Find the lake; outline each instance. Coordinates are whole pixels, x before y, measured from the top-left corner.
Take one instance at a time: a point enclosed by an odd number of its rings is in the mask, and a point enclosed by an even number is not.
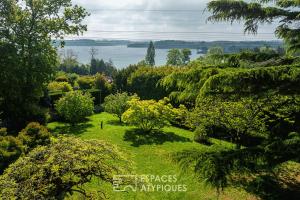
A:
[[[94,48],[98,51],[95,57],[107,61],[112,60],[115,66],[119,69],[127,67],[131,64],[135,64],[144,59],[148,48],[127,48],[127,46],[97,46],[92,48]],[[89,52],[92,47],[86,46],[67,46],[63,49],[59,49],[59,53],[68,52],[66,51],[71,50],[76,54],[77,58],[80,63],[86,64],[90,63],[91,56]],[[168,51],[168,49],[156,49],[156,58],[155,56],[156,65],[160,66],[165,64]],[[191,59],[194,59],[200,56],[195,49],[193,49]]]

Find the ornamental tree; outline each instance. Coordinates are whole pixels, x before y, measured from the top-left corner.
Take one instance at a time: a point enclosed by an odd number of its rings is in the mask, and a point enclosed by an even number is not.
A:
[[[53,141],[50,145],[37,147],[24,157],[19,158],[15,163],[11,165],[0,178],[0,199],[64,199],[67,195],[71,195],[74,193],[78,193],[84,196],[84,199],[103,199],[105,196],[104,191],[96,191],[94,195],[86,191],[84,185],[89,182],[94,178],[102,181],[98,183],[113,183],[113,174],[124,174],[129,168],[130,164],[122,153],[114,146],[103,141],[95,140],[83,140],[71,137],[62,137]]]
[[[129,123],[127,124],[133,125],[145,132],[149,132],[156,128],[156,129],[160,129],[164,127],[165,126],[170,125],[170,121],[174,118],[173,109],[172,105],[169,103],[167,98],[158,101],[158,102],[154,100],[141,100],[138,98],[133,98],[133,99],[129,101],[130,108],[122,115],[124,122]]]
[[[107,112],[116,115],[119,119],[120,122],[122,122],[122,116],[125,111],[129,108],[129,104],[128,101],[130,101],[133,97],[134,96],[129,96],[128,93],[124,92],[124,93],[111,94],[104,99],[104,104],[103,104],[105,112]]]
[[[80,91],[74,91],[68,93],[63,97],[56,103],[55,107],[59,115],[65,120],[73,125],[77,123],[81,122],[88,116],[93,115],[94,105],[93,99],[89,93],[84,94]]]

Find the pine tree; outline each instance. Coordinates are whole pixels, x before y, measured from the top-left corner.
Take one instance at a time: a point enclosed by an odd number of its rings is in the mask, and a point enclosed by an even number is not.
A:
[[[152,41],[150,41],[149,46],[147,50],[147,54],[145,58],[146,63],[151,66],[154,66],[155,64],[155,49],[154,45]]]

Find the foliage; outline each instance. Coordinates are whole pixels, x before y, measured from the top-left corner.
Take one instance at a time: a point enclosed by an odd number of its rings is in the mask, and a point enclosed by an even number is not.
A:
[[[79,77],[77,82],[79,85],[80,89],[84,90],[91,89],[94,85],[95,80],[94,77],[90,76],[82,76],[80,77]]]
[[[256,2],[236,1],[220,0],[216,0],[208,3],[208,10],[213,13],[211,17],[209,17],[209,21],[229,21],[231,22],[245,20],[244,27],[245,32],[252,33],[257,33],[259,24],[270,23],[274,22],[276,19],[280,19],[279,25],[277,26],[276,33],[278,37],[283,39],[288,45],[289,50],[294,51],[298,51],[300,46],[299,39],[299,28],[292,25],[297,24],[299,15],[299,11],[297,9],[300,4],[298,0],[276,0],[273,5],[269,3],[274,1],[268,0],[263,0]]]
[[[115,75],[113,77],[115,86],[118,91],[127,91],[129,87],[128,84],[128,79],[131,75],[132,73],[136,71],[139,67],[138,65],[130,65],[131,66],[127,66],[129,67],[117,71]]]
[[[120,93],[112,94],[106,97],[103,104],[105,112],[107,112],[116,115],[119,119],[120,122],[122,122],[122,116],[129,107],[129,105],[128,101],[130,101],[133,97],[128,95],[128,93],[124,92],[125,93]]]
[[[113,76],[116,71],[116,69],[113,65],[112,61],[110,59],[110,62],[104,62],[104,60],[100,60],[92,58],[91,61],[90,75],[94,75],[98,73],[102,73],[108,76]]]
[[[111,86],[108,82],[106,77],[102,74],[97,73],[95,76],[95,80],[94,84],[95,88],[101,90],[102,95],[105,96],[109,95],[111,91]]]
[[[89,93],[84,94],[80,91],[73,91],[75,92],[70,92],[65,95],[64,97],[60,98],[58,102],[54,105],[59,115],[72,124],[78,123],[84,121],[85,117],[89,116],[93,114],[94,105],[93,100],[90,95]]]
[[[129,168],[128,163],[122,153],[114,146],[102,141],[96,140],[82,140],[70,137],[65,138],[61,137],[51,143],[50,145],[38,147],[30,152],[27,156],[20,158],[5,171],[4,175],[0,177],[0,191],[2,199],[20,198],[21,199],[63,199],[68,195],[75,193],[83,194],[87,198],[92,198],[91,194],[85,191],[84,185],[96,177],[104,182],[113,183],[113,174],[122,174]],[[98,193],[97,199],[104,198],[104,190]]]
[[[170,65],[177,66],[183,65],[182,56],[182,54],[180,50],[178,49],[173,49],[169,50],[167,57],[167,61],[166,65]]]
[[[73,90],[72,86],[67,82],[62,82],[52,81],[54,82],[50,82],[47,87],[47,89],[51,92],[61,91],[64,92],[69,92]]]
[[[82,25],[82,21],[88,14],[85,9],[79,6],[73,6],[70,0],[59,1],[59,0],[50,1],[38,0],[34,1],[22,0],[19,1],[13,0],[1,1],[0,6],[0,66],[1,70],[0,79],[0,95],[3,100],[1,100],[0,110],[3,111],[3,119],[8,124],[10,129],[19,129],[25,125],[27,121],[31,121],[34,117],[34,110],[30,109],[38,106],[39,100],[43,93],[44,84],[48,82],[55,70],[57,63],[57,52],[52,44],[52,38],[63,38],[64,35],[81,33],[86,30],[86,26]]]
[[[147,65],[154,66],[155,64],[155,49],[154,45],[152,41],[150,41],[149,46],[147,50],[147,55],[146,53],[145,61]]]
[[[186,48],[181,50],[182,54],[182,60],[183,64],[188,64],[190,61],[190,57],[192,54],[191,50]]]
[[[241,148],[242,142],[242,138],[248,138],[252,136],[266,136],[266,127],[265,123],[262,118],[262,113],[261,106],[258,102],[254,102],[249,99],[242,99],[238,101],[226,101],[222,100],[207,98],[203,98],[201,102],[199,101],[197,102],[197,106],[191,115],[190,115],[188,120],[192,127],[196,127],[201,126],[202,131],[206,129],[207,135],[210,135],[208,130],[214,127],[220,127],[228,131],[228,138],[233,142],[237,144],[237,148]]]
[[[34,122],[27,124],[26,128],[19,132],[18,138],[22,143],[25,147],[25,151],[27,152],[38,146],[44,146],[49,144],[50,142],[51,133],[47,130],[47,128],[43,126],[38,123]]]
[[[158,100],[163,98],[168,95],[168,92],[159,84],[160,80],[172,72],[178,70],[173,67],[168,66],[164,67],[140,67],[135,71],[134,71],[128,79],[128,91],[132,93],[136,93],[137,95],[143,99],[153,99]]]
[[[17,160],[20,155],[22,154],[23,150],[22,144],[21,141],[16,138],[12,136],[5,136],[1,135],[0,138],[0,174],[2,174],[4,169],[6,168],[12,163],[16,160]]]
[[[158,102],[154,100],[141,100],[138,98],[133,98],[133,99],[129,101],[130,108],[122,115],[123,119],[125,123],[136,126],[140,129],[145,132],[149,132],[156,128],[159,129],[163,128],[165,126],[170,125],[170,120],[171,122],[174,116],[173,113],[173,109],[172,104],[168,103],[168,99],[160,100]]]

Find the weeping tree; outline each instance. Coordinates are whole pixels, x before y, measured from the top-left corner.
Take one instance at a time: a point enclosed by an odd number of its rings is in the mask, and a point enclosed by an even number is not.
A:
[[[228,21],[232,23],[235,21],[244,21],[244,29],[245,33],[252,33],[256,34],[258,30],[260,24],[268,23],[272,23],[276,21],[280,21],[275,33],[278,37],[284,39],[284,40],[288,46],[288,49],[293,52],[298,51],[300,46],[300,28],[299,26],[300,14],[299,10],[297,10],[300,6],[300,0],[261,0],[249,2],[250,1],[234,0],[216,0],[208,3],[208,10],[212,12],[212,16],[210,16],[207,20],[216,22],[221,21]]]

